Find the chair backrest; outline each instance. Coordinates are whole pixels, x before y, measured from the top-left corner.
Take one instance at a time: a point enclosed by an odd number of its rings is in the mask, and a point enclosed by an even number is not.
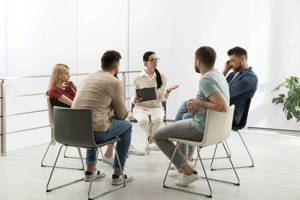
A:
[[[250,97],[247,101],[246,107],[245,109],[242,117],[241,120],[237,126],[233,126],[232,129],[233,130],[235,131],[243,129],[246,125],[248,116],[248,114],[251,102],[251,101]]]
[[[53,106],[49,97],[47,97],[47,101],[48,113],[49,122],[52,128],[53,128],[54,124],[53,119]]]
[[[211,145],[216,144],[225,140],[229,137],[231,133],[232,121],[233,121],[234,105],[233,105],[228,108],[228,109],[226,113],[219,112],[211,110],[208,109],[207,114],[204,136],[203,141],[202,139],[203,146],[207,146]]]
[[[96,144],[94,140],[93,122],[92,113],[92,109],[76,109],[66,108],[54,106],[54,128],[55,138],[57,142],[71,146],[80,147],[91,148],[95,148]]]

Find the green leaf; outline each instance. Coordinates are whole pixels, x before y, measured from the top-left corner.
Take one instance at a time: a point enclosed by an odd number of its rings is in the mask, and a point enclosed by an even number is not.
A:
[[[291,112],[287,112],[287,117],[286,115],[287,120],[289,120],[294,117],[292,116]]]
[[[286,78],[284,82],[279,85],[273,90],[271,92],[273,93],[277,91],[283,86],[287,88],[288,90],[287,95],[281,94],[279,94],[277,98],[272,98],[272,103],[275,103],[275,105],[283,103],[283,111],[285,114],[288,121],[294,117],[297,119],[297,122],[300,121],[300,87],[299,78],[295,76],[291,76],[290,78]]]

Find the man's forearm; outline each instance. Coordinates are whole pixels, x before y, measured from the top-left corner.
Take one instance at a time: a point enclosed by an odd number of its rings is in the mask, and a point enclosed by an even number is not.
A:
[[[215,103],[208,101],[198,100],[198,106],[199,104],[201,108],[202,107],[212,110],[220,112],[226,112],[227,110],[227,106],[222,104],[223,103]]]
[[[223,72],[222,72],[225,77],[226,77],[227,73],[231,70],[225,69],[224,68]]]

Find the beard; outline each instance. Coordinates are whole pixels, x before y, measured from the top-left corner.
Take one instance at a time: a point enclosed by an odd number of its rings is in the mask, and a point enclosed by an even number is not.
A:
[[[118,77],[117,76],[119,71],[120,70],[117,70],[114,75],[117,79]]]
[[[200,73],[200,72],[199,68],[195,65],[195,69],[196,73]]]
[[[234,70],[234,71],[239,72],[240,68],[241,70],[242,64],[239,64],[241,65]]]

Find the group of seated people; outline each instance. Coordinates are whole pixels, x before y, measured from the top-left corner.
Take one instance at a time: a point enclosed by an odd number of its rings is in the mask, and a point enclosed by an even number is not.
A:
[[[143,61],[146,68],[134,78],[132,90],[132,103],[135,104],[132,115],[138,122],[146,136],[145,152],[149,154],[151,150],[162,151],[170,160],[176,146],[167,138],[177,138],[198,141],[202,141],[205,127],[207,109],[223,112],[227,112],[228,107],[233,104],[235,105],[233,124],[239,124],[248,99],[253,97],[257,87],[258,79],[256,75],[248,65],[247,60],[247,51],[240,47],[234,47],[227,52],[229,58],[222,73],[214,68],[215,61],[217,56],[214,49],[206,45],[197,49],[195,53],[195,71],[201,74],[196,97],[184,102],[179,109],[173,124],[160,128],[163,122],[164,112],[161,102],[167,100],[171,92],[179,87],[179,85],[167,87],[167,77],[156,69],[159,59],[154,52],[150,51],[144,54]],[[132,126],[130,122],[126,120],[128,113],[124,100],[124,91],[122,83],[118,78],[121,56],[119,52],[111,50],[104,53],[101,59],[101,69],[84,77],[78,87],[70,80],[69,67],[63,64],[56,64],[52,72],[49,85],[46,94],[54,106],[91,109],[93,114],[93,120],[94,138],[96,143],[104,142],[118,136],[122,140],[117,143],[116,150],[119,155],[122,171],[119,167],[116,155],[113,160],[113,146],[109,145],[102,159],[112,164],[114,171],[112,177],[112,185],[123,184],[121,173],[124,168],[131,141]],[[194,167],[193,159],[194,147],[181,144],[172,161],[177,170],[169,173],[170,176],[178,178],[176,185],[185,186],[200,178]],[[84,180],[91,181],[92,174],[94,173],[93,179],[104,177],[105,173],[94,167],[96,156],[96,150],[87,149],[86,156],[87,167]],[[140,89],[154,87],[156,94],[156,100],[142,101],[142,97],[137,96],[136,89]],[[125,182],[133,181],[133,176],[124,173]],[[234,70],[226,77],[231,69]]]

